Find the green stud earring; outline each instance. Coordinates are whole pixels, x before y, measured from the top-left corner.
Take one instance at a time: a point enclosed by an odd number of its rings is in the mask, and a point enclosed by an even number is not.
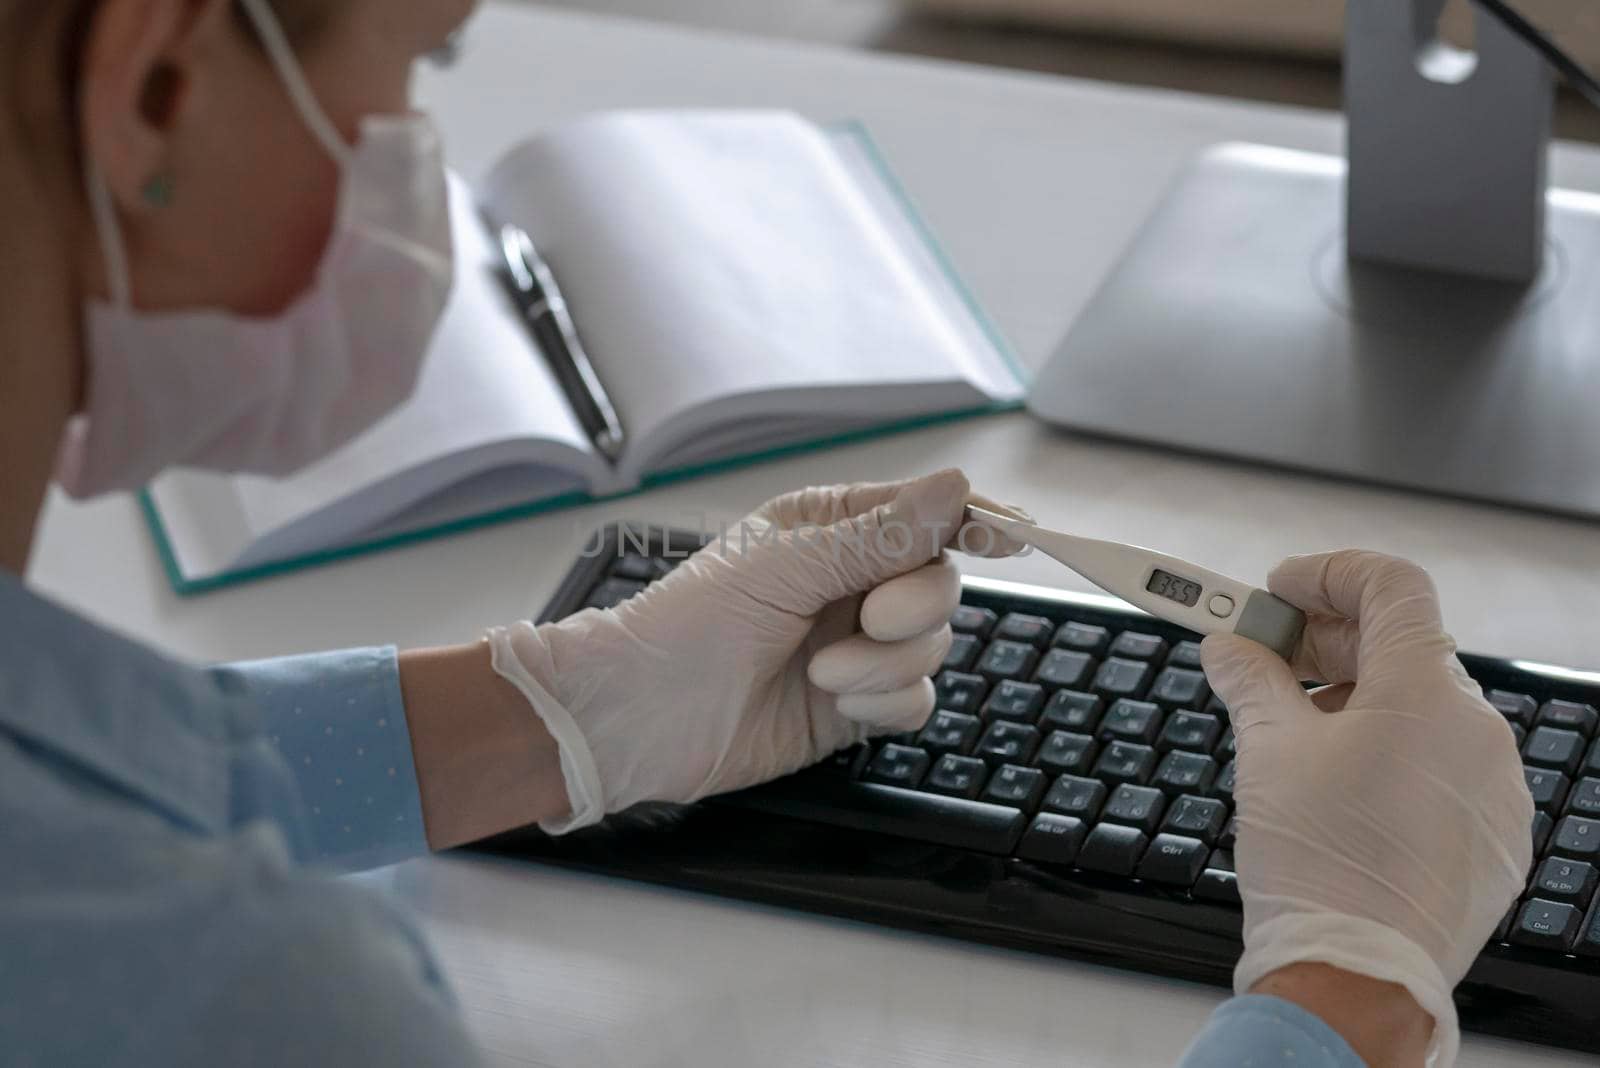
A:
[[[174,183],[171,175],[164,172],[153,175],[146,181],[141,190],[141,194],[146,204],[154,208],[165,208],[171,204],[174,196]]]

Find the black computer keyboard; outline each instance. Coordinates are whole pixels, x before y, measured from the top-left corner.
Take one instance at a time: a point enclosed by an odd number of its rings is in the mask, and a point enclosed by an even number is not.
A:
[[[1196,635],[1099,598],[969,578],[952,624],[957,637],[937,681],[938,709],[923,730],[852,749],[785,780],[692,806],[648,806],[556,840],[529,829],[500,836],[477,847],[550,863],[1227,986],[1241,947],[1239,899],[1232,860],[1234,741],[1225,706],[1212,694],[1200,669]],[[1456,993],[1464,1028],[1600,1053],[1600,740],[1600,676],[1464,654],[1462,661],[1517,733],[1538,812],[1532,830],[1537,860],[1525,896],[1505,919]],[[695,535],[613,526],[573,568],[541,619],[617,604],[667,572],[700,542]]]

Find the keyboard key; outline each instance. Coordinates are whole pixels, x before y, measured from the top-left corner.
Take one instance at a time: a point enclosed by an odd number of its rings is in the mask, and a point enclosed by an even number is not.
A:
[[[1192,641],[1185,641],[1175,644],[1167,661],[1167,666],[1188,669],[1198,671],[1202,668],[1200,643]]]
[[[1541,726],[1532,731],[1523,747],[1524,758],[1527,763],[1561,770],[1570,776],[1578,769],[1586,743],[1583,735],[1573,731]]]
[[[871,746],[864,744],[859,744],[840,751],[825,759],[812,769],[812,773],[820,776],[825,775],[841,781],[850,781],[862,776],[872,755]]]
[[[1593,864],[1550,856],[1537,867],[1532,886],[1532,892],[1540,898],[1551,901],[1571,903],[1580,909],[1587,908],[1593,896],[1600,874]]]
[[[1146,834],[1153,834],[1158,826],[1165,807],[1165,799],[1159,791],[1152,788],[1124,784],[1113,790],[1100,816],[1104,820],[1136,827]]]
[[[981,721],[973,716],[946,710],[937,710],[917,737],[917,745],[938,757],[947,754],[968,755],[979,738],[982,728]]]
[[[1144,852],[1147,841],[1147,836],[1135,828],[1109,823],[1100,823],[1091,830],[1078,854],[1077,864],[1080,868],[1124,876],[1132,875]]]
[[[1045,653],[1034,676],[1035,681],[1055,688],[1076,689],[1088,684],[1092,678],[1095,666],[1095,659],[1086,653],[1063,649],[1052,649]]]
[[[1600,778],[1589,777],[1579,780],[1574,789],[1570,792],[1567,807],[1568,813],[1591,817],[1600,818]]]
[[[1110,644],[1110,632],[1103,627],[1075,622],[1067,622],[1057,631],[1053,641],[1055,647],[1073,650],[1095,656],[1101,656]]]
[[[958,633],[953,636],[952,645],[942,665],[943,670],[962,672],[970,671],[981,650],[981,641],[974,635]]]
[[[1219,800],[1194,796],[1181,796],[1171,803],[1160,826],[1160,831],[1198,839],[1209,845],[1215,844],[1226,826],[1229,816],[1227,804]]]
[[[1549,700],[1540,707],[1535,723],[1539,726],[1545,726],[1575,731],[1589,737],[1593,736],[1600,716],[1595,707],[1589,704],[1559,700]]]
[[[1570,904],[1552,902],[1536,898],[1523,905],[1510,935],[1510,941],[1515,944],[1566,952],[1575,943],[1582,914]]]
[[[915,787],[921,782],[932,761],[927,752],[913,747],[892,743],[883,746],[869,764],[866,774],[867,781],[902,787]]]
[[[1195,898],[1238,906],[1241,902],[1232,853],[1222,848],[1213,852],[1205,868],[1196,882],[1193,892]]]
[[[1024,859],[1051,864],[1068,865],[1073,863],[1088,833],[1088,826],[1082,819],[1050,813],[1042,813],[1034,818],[1018,846],[1018,855]]]
[[[1593,776],[1600,777],[1600,738],[1589,749],[1588,754],[1580,770],[1580,774],[1584,776]]]
[[[1554,827],[1554,820],[1550,814],[1536,810],[1532,823],[1533,852],[1535,857],[1542,855],[1548,842]]]
[[[1520,724],[1516,723],[1511,723],[1510,725],[1517,748],[1520,752],[1526,741],[1527,737],[1527,729]]]
[[[973,754],[994,766],[1009,764],[1025,765],[1030,762],[1041,741],[1038,731],[1029,726],[1002,720],[991,723],[977,744]]]
[[[1044,795],[1048,779],[1045,773],[1035,768],[1004,765],[993,774],[980,799],[993,804],[1007,805],[1021,809],[1030,814],[1037,810]]]
[[[953,631],[973,635],[982,640],[986,640],[990,635],[997,621],[997,615],[989,609],[961,604],[952,616],[950,623]]]
[[[1091,734],[1097,730],[1105,705],[1104,698],[1091,694],[1061,689],[1051,696],[1041,716],[1040,725],[1042,729],[1058,729],[1078,733]]]
[[[993,632],[993,638],[1022,642],[1042,649],[1049,644],[1055,628],[1053,623],[1044,617],[1020,613],[1008,613],[1000,619]]]
[[[1214,780],[1209,791],[1211,796],[1225,800],[1231,803],[1233,799],[1236,776],[1236,760],[1230,760],[1223,767]]]
[[[1150,664],[1142,661],[1113,657],[1102,662],[1090,687],[1092,691],[1112,700],[1120,698],[1137,698],[1142,696],[1148,684],[1153,670]]]
[[[1126,699],[1119,699],[1112,703],[1100,725],[1099,736],[1102,741],[1124,740],[1145,745],[1153,744],[1162,726],[1162,710],[1156,704]]]
[[[1485,695],[1490,704],[1510,721],[1521,725],[1526,728],[1531,727],[1538,708],[1537,702],[1529,695],[1502,690],[1490,690]]]
[[[1217,760],[1224,764],[1233,760],[1237,754],[1237,748],[1236,737],[1232,726],[1226,727],[1214,753]]]
[[[976,714],[981,706],[988,688],[986,681],[977,675],[951,671],[942,671],[936,680],[936,707],[963,714]]]
[[[1204,675],[1199,671],[1173,667],[1167,667],[1158,674],[1148,694],[1148,699],[1170,709],[1180,708],[1195,709],[1202,708],[1210,694],[1210,687]]]
[[[1573,948],[1577,954],[1590,957],[1600,957],[1600,904],[1597,904],[1591,911],[1581,930],[1578,938]]]
[[[619,557],[609,569],[612,576],[642,583],[647,583],[656,577],[652,562],[648,557],[632,553],[628,553]]]
[[[1052,784],[1043,801],[1044,811],[1082,819],[1086,824],[1098,818],[1107,793],[1106,785],[1098,780],[1070,775],[1062,775]]]
[[[1222,723],[1208,714],[1181,709],[1169,715],[1156,742],[1157,748],[1163,752],[1174,749],[1179,749],[1205,753],[1210,753],[1222,735]]]
[[[645,589],[645,583],[623,578],[608,578],[596,586],[585,603],[585,607],[605,610],[615,607]]]
[[[1138,877],[1151,881],[1184,888],[1193,887],[1206,865],[1209,851],[1205,844],[1196,839],[1169,834],[1159,834],[1151,842],[1137,870]]]
[[[975,800],[982,791],[989,770],[983,761],[969,757],[947,754],[939,759],[928,774],[923,786],[925,790],[943,795]]]
[[[1559,812],[1567,796],[1569,788],[1569,780],[1560,773],[1549,769],[1529,767],[1524,766],[1525,781],[1536,805],[1539,809],[1552,812]]]
[[[1184,794],[1203,794],[1209,790],[1217,774],[1218,766],[1212,758],[1203,754],[1175,750],[1164,756],[1150,785],[1170,796],[1176,796]]]
[[[1141,660],[1154,661],[1164,659],[1168,650],[1168,644],[1162,637],[1130,631],[1124,631],[1111,643],[1110,656]]]
[[[1230,716],[1227,707],[1214,692],[1207,702],[1203,711],[1214,716],[1226,722]]]
[[[1034,762],[1036,766],[1053,775],[1069,774],[1076,775],[1087,775],[1090,771],[1098,752],[1098,743],[1087,735],[1057,730],[1046,736],[1038,752]]]
[[[1229,819],[1217,841],[1217,845],[1222,849],[1231,850],[1236,846],[1239,826],[1237,817]]]
[[[1156,767],[1156,752],[1152,747],[1116,740],[1104,748],[1096,762],[1093,773],[1095,777],[1103,780],[1112,785],[1132,784],[1143,785],[1148,782]]]
[[[987,720],[1000,719],[1031,723],[1036,719],[1044,701],[1044,690],[1034,683],[1005,679],[996,684],[982,709],[982,717]]]
[[[1040,654],[1029,644],[1004,640],[994,640],[986,649],[978,661],[977,671],[992,682],[1007,678],[1016,679],[1026,678],[1033,670]]]
[[[1565,816],[1557,823],[1550,847],[1552,852],[1563,856],[1585,860],[1600,860],[1600,821],[1577,816]]]

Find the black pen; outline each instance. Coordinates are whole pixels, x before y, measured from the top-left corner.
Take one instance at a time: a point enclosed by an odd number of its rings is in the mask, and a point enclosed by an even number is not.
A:
[[[551,270],[539,254],[527,232],[513,225],[504,225],[498,229],[508,285],[537,342],[597,449],[610,460],[620,459],[626,439],[619,418],[584,349],[564,298]]]

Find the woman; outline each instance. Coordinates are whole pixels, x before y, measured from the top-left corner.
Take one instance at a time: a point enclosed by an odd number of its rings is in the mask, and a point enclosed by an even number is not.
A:
[[[20,584],[49,482],[82,496],[134,487],[169,464],[271,473],[289,471],[356,435],[408,393],[451,280],[438,139],[407,107],[410,69],[468,14],[465,0],[0,0],[0,212],[0,457],[0,946],[0,1064],[467,1064],[476,1060],[436,968],[410,923],[383,901],[323,873],[381,864],[533,822],[559,834],[644,800],[687,801],[777,777],[871,734],[918,728],[933,708],[928,676],[948,650],[957,574],[943,552],[961,522],[969,486],[956,471],[898,484],[808,490],[775,499],[750,517],[756,539],[700,554],[625,606],[552,625],[497,628],[476,646],[407,652],[365,650],[201,670],[174,663],[32,596]],[[1448,1060],[1456,1042],[1450,990],[1522,884],[1531,810],[1510,732],[1456,665],[1426,575],[1396,560],[1350,553],[1287,562],[1272,585],[1315,616],[1295,668],[1336,685],[1306,697],[1289,666],[1243,640],[1207,641],[1205,663],[1239,730],[1239,862],[1247,931],[1236,999],[1220,1009],[1184,1064],[1420,1064],[1431,1043]]]

